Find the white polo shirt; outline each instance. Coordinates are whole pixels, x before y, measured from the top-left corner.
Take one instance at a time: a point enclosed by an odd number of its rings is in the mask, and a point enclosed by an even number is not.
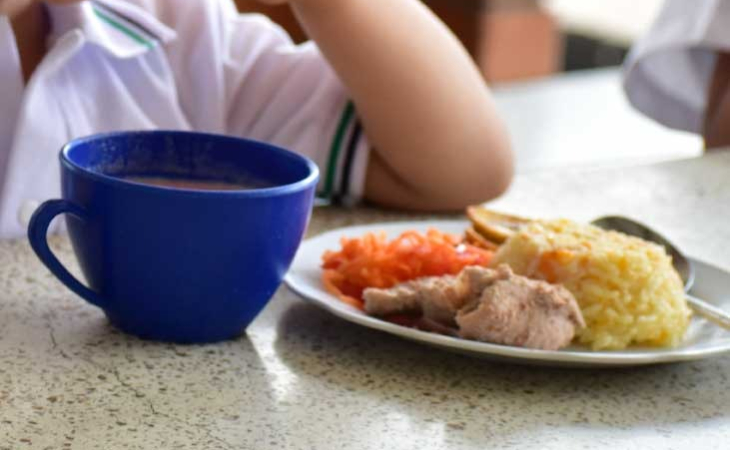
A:
[[[354,200],[362,196],[369,149],[352,104],[341,83],[313,44],[295,46],[283,30],[261,15],[240,15],[230,0],[98,0],[48,8],[52,28],[48,53],[25,87],[14,35],[7,17],[0,17],[0,237],[16,237],[25,233],[23,216],[37,203],[60,195],[58,152],[67,140],[92,134],[120,130],[173,129],[224,133],[268,142],[296,151],[313,159],[321,169],[320,197]]]
[[[730,50],[730,0],[666,0],[662,11],[648,34],[632,49],[625,66],[624,86],[630,101],[636,108],[666,126],[701,134],[703,126],[708,94],[718,52]]]

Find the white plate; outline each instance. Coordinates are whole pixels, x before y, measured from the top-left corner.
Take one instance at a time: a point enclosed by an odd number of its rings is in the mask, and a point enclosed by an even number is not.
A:
[[[350,322],[446,350],[480,357],[521,363],[557,366],[584,367],[619,367],[695,360],[709,357],[730,351],[730,334],[700,318],[693,318],[683,344],[675,348],[663,349],[636,347],[620,351],[589,351],[584,347],[574,346],[558,351],[536,350],[485,343],[460,339],[401,326],[371,317],[356,309],[343,303],[325,290],[321,283],[321,256],[327,250],[339,250],[341,237],[358,237],[372,231],[385,231],[390,239],[409,229],[423,231],[433,227],[445,232],[462,233],[467,226],[466,222],[444,221],[379,224],[351,227],[331,231],[308,240],[303,243],[285,280],[290,289],[313,303]],[[696,283],[692,293],[715,305],[730,309],[730,273],[705,263],[693,259],[696,269]]]

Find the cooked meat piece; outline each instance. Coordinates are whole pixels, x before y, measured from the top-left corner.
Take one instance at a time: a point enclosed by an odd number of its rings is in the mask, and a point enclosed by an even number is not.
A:
[[[584,327],[585,323],[576,301],[572,294],[562,286],[551,285],[543,281],[531,280],[524,277],[514,275],[508,279],[498,281],[484,290],[480,297],[459,311],[456,318],[461,337],[500,344],[548,350],[555,350],[569,345],[575,335],[575,326]]]
[[[491,270],[480,267],[467,267],[457,277],[451,276],[434,277],[424,278],[401,284],[391,289],[365,289],[363,296],[365,303],[365,309],[368,314],[379,316],[404,313],[422,313],[425,318],[449,326],[455,325],[456,312],[469,302],[475,300],[485,288],[500,279],[506,279],[513,275],[508,266],[504,265],[495,270]]]
[[[509,265],[503,264],[494,269],[487,269],[477,266],[466,267],[459,275],[463,280],[463,282],[468,283],[468,296],[472,298],[468,300],[472,300],[480,296],[483,291],[497,281],[510,279],[514,275]]]
[[[365,309],[368,314],[379,316],[407,313],[422,314],[424,320],[448,327],[458,326],[460,337],[502,344],[549,350],[556,350],[569,344],[574,336],[576,326],[585,327],[581,312],[572,294],[563,287],[515,275],[507,265],[501,265],[495,270],[478,267],[467,267],[457,276],[449,276],[425,278],[401,284],[391,289],[366,289],[364,293]]]
[[[467,301],[469,297],[469,286],[462,277],[450,277],[446,279],[443,277],[433,277],[414,282],[416,283],[416,289],[419,294],[419,301],[424,317],[432,320],[436,322],[450,325],[454,324],[454,319],[457,312]]]
[[[468,285],[462,277],[445,276],[424,278],[402,284],[390,289],[366,289],[363,294],[365,302],[365,309],[368,314],[379,316],[402,313],[422,313],[424,317],[446,325],[453,325],[456,313],[468,300]]]
[[[388,289],[368,288],[364,290],[363,295],[366,313],[376,316],[383,316],[395,314],[410,313],[419,313],[421,309],[419,298],[419,293],[412,282],[400,284],[392,288]]]

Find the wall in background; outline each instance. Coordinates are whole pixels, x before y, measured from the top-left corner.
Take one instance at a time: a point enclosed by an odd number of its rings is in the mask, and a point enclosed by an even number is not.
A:
[[[589,36],[615,46],[628,47],[638,38],[646,32],[666,0],[612,0],[608,1],[592,0],[541,0],[542,5],[555,16],[562,30],[578,35]]]
[[[606,1],[570,0],[542,0],[542,6],[554,16],[564,36],[564,57],[562,70],[569,71],[620,65],[634,42],[647,32],[665,0],[616,0]]]

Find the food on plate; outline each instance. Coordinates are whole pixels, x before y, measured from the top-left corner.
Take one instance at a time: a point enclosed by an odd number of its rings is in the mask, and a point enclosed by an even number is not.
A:
[[[472,224],[472,229],[486,240],[498,245],[506,241],[513,233],[531,222],[529,219],[496,212],[480,206],[472,206],[467,208],[466,213]]]
[[[398,324],[475,340],[540,349],[560,349],[574,340],[597,350],[620,350],[632,345],[677,346],[683,339],[691,318],[681,279],[664,247],[635,237],[568,220],[534,220],[498,213],[482,207],[471,207],[467,210],[472,226],[466,229],[463,238],[431,229],[425,235],[411,230],[389,242],[384,234],[368,234],[360,238],[342,239],[342,250],[324,253],[322,281],[326,289],[344,301],[370,314]]]
[[[322,281],[326,289],[346,303],[361,309],[363,305],[362,294],[367,287],[390,288],[402,282],[413,280],[417,278],[459,274],[466,266],[488,266],[492,256],[492,252],[462,242],[461,237],[430,229],[425,234],[414,231],[408,231],[389,242],[385,233],[378,234],[370,233],[358,238],[342,238],[340,251],[327,251],[323,256],[323,268]]]
[[[680,343],[688,327],[691,313],[684,296],[683,285],[679,275],[673,267],[671,258],[661,246],[614,231],[606,231],[594,226],[566,220],[538,220],[522,226],[507,239],[495,255],[493,265],[507,264],[518,274],[563,285],[576,297],[587,326],[577,331],[578,340],[594,349],[623,349],[632,344],[655,346],[674,346]]]
[[[498,245],[489,240],[484,237],[472,227],[468,227],[465,232],[465,241],[470,244],[483,249],[491,251],[495,251],[498,249]]]
[[[570,344],[578,328],[585,326],[580,310],[573,295],[565,288],[514,274],[507,265],[501,265],[494,270],[476,266],[467,267],[457,276],[452,275],[422,278],[397,285],[389,289],[369,288],[364,291],[365,311],[371,315],[384,316],[396,314],[416,314],[445,327],[456,327],[458,336],[463,338],[508,345],[547,350],[557,350]]]

